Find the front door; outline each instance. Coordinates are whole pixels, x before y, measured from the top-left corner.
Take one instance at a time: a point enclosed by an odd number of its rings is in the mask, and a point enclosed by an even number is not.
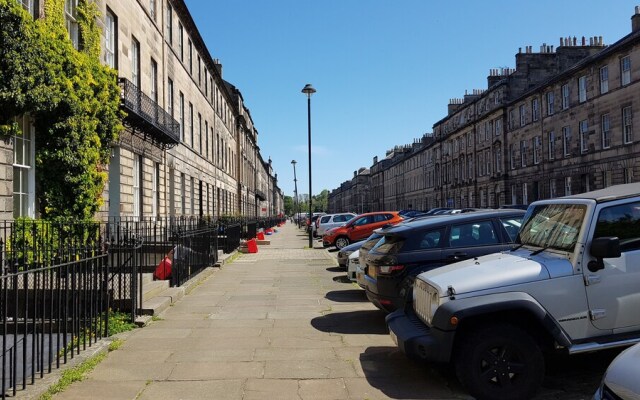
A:
[[[620,238],[621,258],[604,259],[604,269],[592,273],[588,268],[584,268],[587,296],[591,321],[596,328],[604,330],[616,330],[620,332],[637,329],[640,324],[640,202],[618,204],[600,208],[593,238],[614,236]],[[591,257],[587,255],[587,262],[582,263],[586,266]]]

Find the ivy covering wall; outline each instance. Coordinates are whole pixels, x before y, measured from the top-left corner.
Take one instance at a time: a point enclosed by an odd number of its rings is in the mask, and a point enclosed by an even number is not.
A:
[[[122,129],[121,120],[123,116],[119,108],[119,90],[116,71],[100,63],[100,29],[96,23],[100,16],[95,4],[86,0],[79,0],[77,21],[79,26],[80,50],[74,48],[65,26],[64,11],[64,0],[45,0],[44,18],[34,20],[16,0],[0,0],[0,112],[0,135],[5,138],[20,133],[14,118],[28,113],[35,122],[36,134],[35,144],[36,194],[40,217],[47,219],[62,217],[91,220],[102,204],[102,195],[107,179],[105,168],[109,160],[111,146]]]

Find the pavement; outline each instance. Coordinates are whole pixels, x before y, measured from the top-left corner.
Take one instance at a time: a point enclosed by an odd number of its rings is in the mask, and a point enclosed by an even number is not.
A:
[[[450,371],[410,361],[396,347],[388,334],[383,314],[367,301],[364,291],[346,279],[345,271],[338,268],[334,252],[328,251],[315,240],[313,249],[308,248],[308,236],[289,222],[268,238],[271,245],[260,246],[257,254],[241,254],[232,258],[149,324],[128,334],[122,346],[108,355],[84,380],[73,384],[53,399],[243,399],[294,399],[298,400],[327,399],[470,399]],[[588,399],[594,391],[611,356],[596,363],[583,359],[575,363],[559,362],[538,399]]]

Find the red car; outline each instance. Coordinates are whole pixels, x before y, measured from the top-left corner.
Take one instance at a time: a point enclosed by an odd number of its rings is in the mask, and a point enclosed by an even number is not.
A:
[[[396,211],[382,211],[362,214],[352,219],[350,222],[343,226],[331,229],[323,235],[323,247],[336,246],[339,250],[350,244],[364,239],[370,236],[374,230],[382,227],[386,225],[392,225],[400,222],[404,219]]]

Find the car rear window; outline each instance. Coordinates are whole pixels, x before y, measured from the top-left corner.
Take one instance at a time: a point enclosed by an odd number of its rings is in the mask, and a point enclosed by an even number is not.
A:
[[[398,253],[402,247],[405,241],[405,238],[395,235],[384,235],[378,242],[371,250],[381,254],[385,254],[389,255]]]

